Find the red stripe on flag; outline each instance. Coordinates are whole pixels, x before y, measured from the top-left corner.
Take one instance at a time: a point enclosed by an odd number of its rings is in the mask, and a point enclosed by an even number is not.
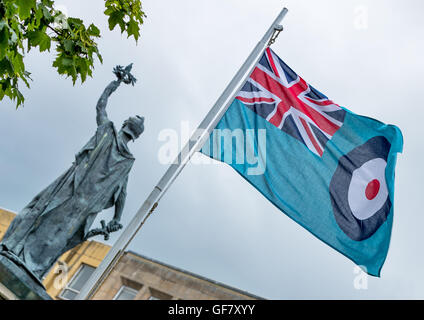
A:
[[[311,99],[311,98],[305,96],[306,99],[311,102],[319,106],[325,106],[334,105],[334,102],[330,100],[319,101]]]
[[[238,97],[235,98],[241,101],[248,103],[265,102],[270,103],[275,102],[275,100],[271,98],[247,98],[238,96]]]
[[[266,50],[268,59],[275,74],[279,79],[280,77],[280,76],[277,69],[273,59],[271,51],[269,47]]]

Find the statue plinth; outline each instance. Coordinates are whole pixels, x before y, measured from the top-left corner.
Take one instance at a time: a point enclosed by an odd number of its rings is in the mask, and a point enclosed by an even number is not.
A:
[[[0,293],[2,290],[1,298],[5,299],[34,300],[53,300],[47,293],[44,287],[23,269],[8,258],[0,254]]]

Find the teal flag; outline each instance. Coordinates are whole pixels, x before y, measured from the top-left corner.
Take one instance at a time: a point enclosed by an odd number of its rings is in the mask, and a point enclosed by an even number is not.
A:
[[[396,126],[388,125],[374,119],[358,115],[336,104],[306,82],[284,63],[271,49],[267,48],[254,70],[202,149],[202,153],[230,165],[280,210],[324,242],[353,261],[371,275],[379,276],[388,251],[393,220],[395,168],[397,153],[402,152],[403,140],[401,132]]]

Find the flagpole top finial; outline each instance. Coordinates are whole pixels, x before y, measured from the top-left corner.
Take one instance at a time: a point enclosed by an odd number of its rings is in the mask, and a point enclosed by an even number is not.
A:
[[[284,29],[283,25],[277,25],[274,27],[274,31],[272,36],[268,43],[268,46],[270,46],[275,43],[275,42],[279,35]]]
[[[275,28],[275,30],[280,31],[280,32],[284,30],[284,29],[283,25],[277,25]]]

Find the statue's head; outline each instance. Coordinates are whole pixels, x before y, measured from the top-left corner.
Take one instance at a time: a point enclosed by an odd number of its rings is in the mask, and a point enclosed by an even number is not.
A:
[[[141,117],[137,115],[138,116],[132,117],[131,117],[124,122],[121,130],[126,134],[131,137],[132,141],[138,138],[144,131],[144,117]]]

